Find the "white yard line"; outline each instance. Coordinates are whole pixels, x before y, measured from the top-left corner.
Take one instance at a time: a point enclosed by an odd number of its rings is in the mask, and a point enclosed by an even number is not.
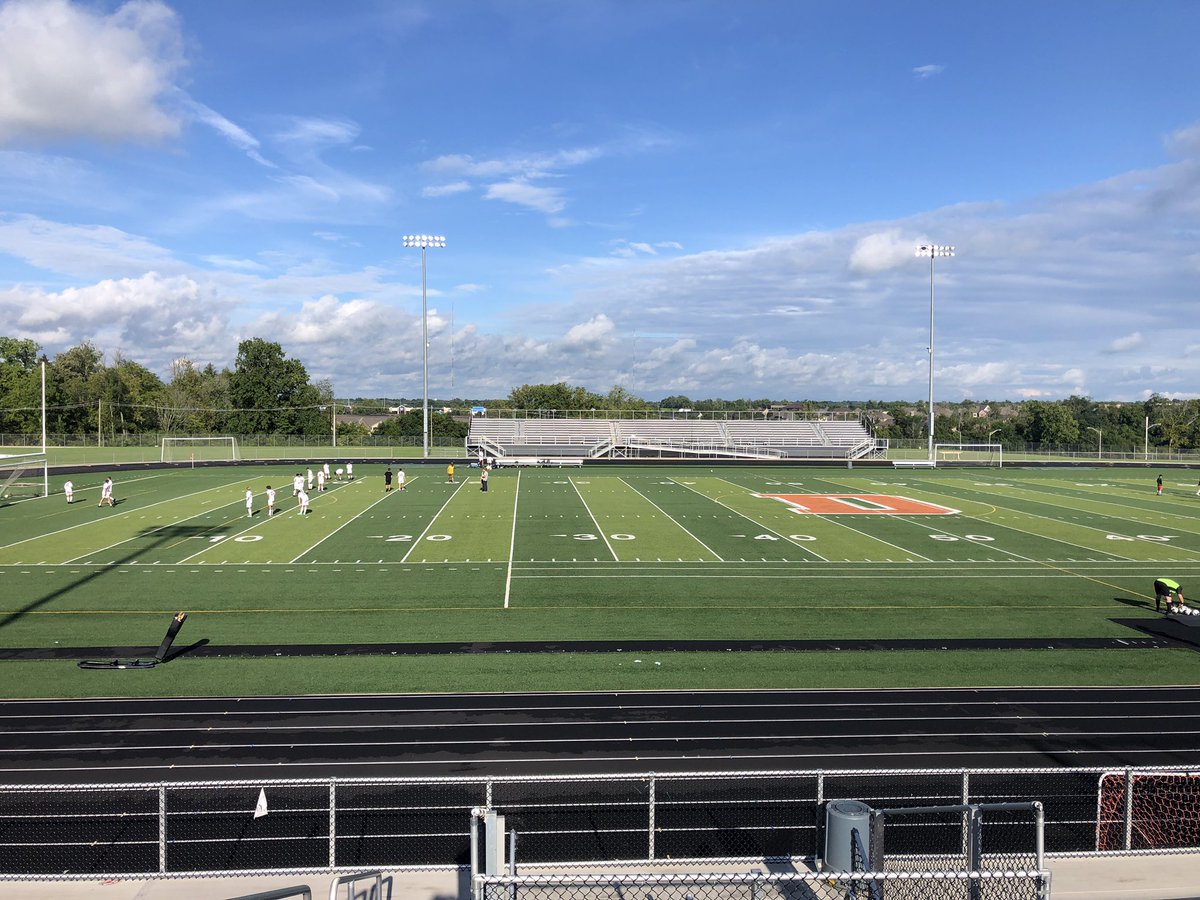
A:
[[[211,488],[198,491],[178,497],[173,497],[142,507],[138,507],[136,511],[141,512],[163,504],[176,503],[180,500],[218,490],[226,490],[236,484],[242,483],[245,479],[238,479],[237,481]],[[7,549],[34,540],[38,540],[79,528],[86,527],[96,523],[98,519],[93,519],[55,531],[20,540],[0,547],[0,549]],[[108,520],[120,517],[131,514],[136,510],[129,510],[123,513],[107,516]]]
[[[468,482],[464,479],[454,491],[418,536],[408,551],[402,558],[400,562],[402,564],[407,562],[409,557],[428,533],[436,521],[462,488]]]
[[[745,514],[731,507],[719,500],[701,492],[672,477],[671,480],[707,499],[729,510],[757,527],[763,528],[784,540],[798,547],[805,552],[824,562],[829,562],[829,560],[807,547],[801,542],[793,540],[788,536],[766,525],[751,518]],[[748,488],[723,479],[718,479],[742,491],[750,493]]]
[[[386,498],[391,495],[386,493],[372,504],[350,518],[291,560],[288,564],[296,564],[305,554],[309,553],[326,540],[327,540],[347,525],[353,522]],[[366,484],[365,479],[357,479],[348,486]]]
[[[603,530],[599,525],[598,522],[574,481],[569,475],[568,481],[576,492],[584,507],[594,524],[597,533],[603,540],[613,558],[614,561],[620,561]]]
[[[521,472],[518,467],[512,519],[512,529],[510,537],[510,551],[507,566],[503,608],[510,608],[511,585],[513,574],[513,566],[515,550],[515,539],[517,524],[517,513]]]
[[[707,551],[715,557],[717,561],[725,562],[724,558],[696,536],[688,529],[667,513],[652,500],[618,475],[618,479],[629,488],[649,503],[657,510],[684,531],[694,540]]]
[[[908,548],[902,547],[853,527],[835,518],[817,514],[809,514],[815,518],[827,524],[843,528],[869,540],[891,547],[901,553],[917,557],[921,560],[932,563],[934,560]],[[847,490],[847,494],[854,492]]]
[[[205,552],[215,546],[226,543],[252,531],[258,527],[289,513],[298,514],[298,506],[291,509],[282,511],[273,517],[267,516],[255,522],[231,535],[224,535],[220,541],[210,542],[202,549],[182,559],[166,565],[181,565]],[[234,523],[243,517],[239,516],[229,521]],[[220,564],[241,564],[225,561]],[[260,565],[258,562],[252,565]]]
[[[925,560],[926,564],[934,562],[931,557],[927,557],[915,550],[910,550],[906,547],[902,547],[892,542],[878,538],[873,534],[869,534],[838,520],[832,516],[827,516],[814,515],[813,517],[827,524],[841,528],[858,535],[863,538],[891,547],[896,551]],[[732,480],[727,484],[733,484]]]

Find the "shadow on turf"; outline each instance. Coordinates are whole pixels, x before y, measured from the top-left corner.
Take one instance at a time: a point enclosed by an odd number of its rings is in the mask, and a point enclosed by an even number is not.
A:
[[[138,545],[136,549],[119,558],[97,567],[74,581],[39,598],[32,600],[24,606],[7,614],[0,618],[0,629],[12,624],[25,616],[87,584],[113,571],[122,565],[133,563],[138,557],[163,545],[175,540],[208,535],[212,527],[177,525],[150,528],[138,533],[132,540],[137,541],[144,538],[153,538],[147,543]]]
[[[1114,597],[1114,601],[1139,609],[1154,609],[1150,602],[1143,599],[1137,599],[1122,597]]]
[[[181,648],[173,649],[164,656],[159,664],[164,664],[208,645],[209,641],[206,637]]]

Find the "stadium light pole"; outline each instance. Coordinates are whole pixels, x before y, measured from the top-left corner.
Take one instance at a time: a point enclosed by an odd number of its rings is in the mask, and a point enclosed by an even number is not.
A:
[[[929,343],[928,347],[929,363],[929,395],[928,400],[929,414],[928,457],[931,463],[935,460],[934,447],[934,427],[935,423],[934,404],[934,261],[939,257],[953,257],[956,249],[952,246],[929,244],[919,246],[916,251],[916,256],[921,258],[928,257],[930,262],[930,297],[929,320]]]
[[[1103,434],[1101,429],[1094,427],[1088,426],[1088,430],[1095,431],[1098,435],[1098,451],[1097,456],[1098,460],[1102,459],[1102,446]]]
[[[423,457],[428,459],[430,443],[429,413],[428,358],[429,343],[428,336],[427,292],[427,276],[426,259],[427,249],[431,247],[446,247],[445,236],[422,234],[420,235],[404,235],[403,246],[407,248],[417,247],[421,248],[422,282],[422,331],[423,353]]]

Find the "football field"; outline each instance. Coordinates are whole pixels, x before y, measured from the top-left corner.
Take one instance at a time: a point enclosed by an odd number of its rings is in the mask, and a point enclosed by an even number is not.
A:
[[[503,642],[880,640],[1140,636],[1120,619],[1154,618],[1152,580],[1166,574],[1191,587],[1200,571],[1200,501],[1191,471],[1166,472],[1164,496],[1154,493],[1155,469],[833,468],[642,466],[496,470],[482,492],[477,469],[460,466],[452,483],[441,466],[405,463],[407,489],[384,492],[383,463],[359,463],[354,478],[311,493],[310,513],[302,516],[292,495],[293,467],[273,465],[76,474],[74,503],[65,503],[61,476],[52,477],[52,497],[0,505],[0,649],[155,646],[173,613],[189,613],[180,642],[212,646],[492,643]],[[1196,653],[1181,650],[1083,654],[1043,657],[1034,673],[1021,656],[989,656],[981,680],[1033,684],[1050,669],[1066,667],[1059,678],[1197,681]],[[185,656],[142,680],[176,692],[272,690],[275,680],[238,687],[247,663]],[[525,664],[456,660],[566,688],[595,686],[600,655],[564,671],[551,660],[524,655]],[[5,661],[7,696],[84,691],[65,670],[16,656]],[[725,664],[725,677],[775,664],[754,678],[800,679],[809,667],[828,673],[832,663],[782,661],[777,653]],[[914,652],[901,662],[858,664],[882,677],[893,668],[906,680],[930,681],[949,658]],[[387,689],[388,670],[359,658],[351,679],[355,689]],[[330,690],[346,687],[335,662],[307,665],[303,678],[330,679]],[[116,477],[115,507],[97,507],[103,475]],[[451,672],[455,661],[420,656],[423,674]],[[190,669],[205,676],[185,688],[163,673]],[[276,515],[266,515],[266,485],[278,490]],[[253,491],[253,516],[245,508],[246,489]]]

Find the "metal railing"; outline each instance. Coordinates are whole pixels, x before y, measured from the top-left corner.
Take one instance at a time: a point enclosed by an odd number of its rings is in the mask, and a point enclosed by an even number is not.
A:
[[[497,810],[520,836],[523,863],[544,866],[638,866],[685,861],[732,863],[768,859],[807,859],[821,855],[826,800],[853,797],[875,808],[1042,801],[1047,855],[1186,851],[1200,845],[1192,831],[1175,829],[1176,806],[1156,812],[1152,801],[1132,803],[1100,793],[1126,783],[1152,787],[1148,778],[1173,779],[1173,797],[1200,789],[1200,775],[1176,768],[1136,769],[1136,776],[1096,768],[1048,769],[855,770],[424,779],[343,779],[0,787],[0,880],[91,879],[99,877],[175,877],[220,874],[346,873],[368,869],[442,870],[466,867],[470,860],[470,816],[477,806]],[[927,822],[907,829],[916,842],[957,841],[961,821]],[[1163,819],[1156,840],[1098,844],[1098,832],[1143,835],[1156,815]],[[982,823],[984,839],[993,847],[1020,827],[1001,817]],[[254,818],[260,792],[266,792],[269,814]],[[893,830],[890,846],[899,851],[906,829]],[[1128,826],[1122,816],[1137,816]]]

